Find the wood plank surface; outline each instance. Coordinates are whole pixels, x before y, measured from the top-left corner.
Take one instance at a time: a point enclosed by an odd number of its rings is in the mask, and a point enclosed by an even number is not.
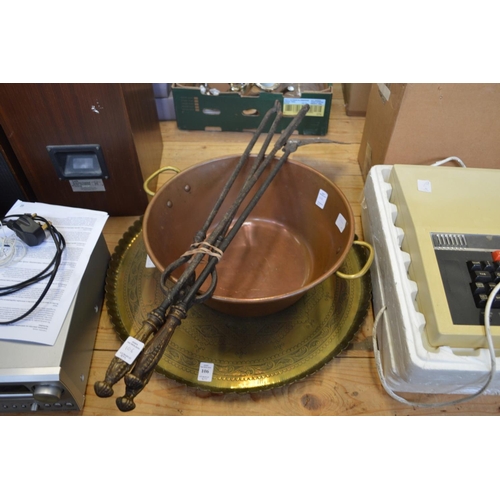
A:
[[[313,375],[287,386],[258,393],[244,394],[214,394],[188,387],[155,373],[146,389],[136,398],[137,406],[132,415],[375,415],[497,415],[500,410],[500,397],[482,396],[469,403],[431,410],[412,407],[399,403],[386,394],[377,377],[371,342],[372,336],[373,316],[371,312],[351,344],[343,353]],[[322,144],[301,148],[291,157],[317,169],[336,183],[346,195],[353,208],[357,234],[362,238],[360,211],[363,188],[363,182],[357,160],[357,156],[365,118],[346,117],[340,84],[336,84],[327,137],[345,144]],[[223,156],[242,153],[251,136],[247,133],[179,131],[175,122],[161,122],[161,129],[164,147],[161,166],[175,166],[181,170],[203,161]],[[93,382],[102,378],[108,365],[120,343],[104,308],[101,318],[94,351],[83,415],[125,415],[116,409],[114,398],[100,399],[94,395]],[[107,222],[104,234],[111,252],[123,234],[136,218],[132,217],[113,217]],[[420,395],[407,395],[415,400],[426,401],[433,399]],[[171,174],[163,174],[157,180],[160,187]],[[124,386],[122,381],[117,387],[116,393],[121,396]],[[450,400],[457,396],[441,396],[440,400]]]
[[[380,384],[372,357],[362,357],[336,358],[317,372],[302,380],[286,386],[266,391],[243,394],[216,394],[186,386],[157,374],[153,376],[145,390],[136,399],[137,409],[127,415],[165,415],[206,416],[210,415],[241,416],[275,415],[280,416],[345,415],[350,416],[365,415],[426,415],[430,414],[453,415],[499,415],[498,398],[483,396],[468,404],[451,406],[431,411],[407,406],[397,402],[385,394]],[[103,375],[113,355],[110,351],[95,351],[87,391],[87,400],[83,411],[84,415],[123,415],[116,407],[113,399],[101,399],[93,394],[92,384]],[[406,395],[422,402],[428,402],[431,398],[420,396]],[[116,394],[121,395],[124,391],[124,383],[120,382],[116,387]],[[454,396],[441,396],[440,400],[450,399]]]

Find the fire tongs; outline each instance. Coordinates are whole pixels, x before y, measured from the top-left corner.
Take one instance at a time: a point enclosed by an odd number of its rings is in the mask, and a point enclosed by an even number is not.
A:
[[[309,105],[304,105],[277,140],[270,154],[264,156],[282,117],[280,102],[276,101],[273,107],[267,112],[223,189],[203,227],[195,236],[191,249],[167,267],[162,273],[160,284],[165,297],[162,303],[148,314],[139,331],[127,339],[122,348],[130,340],[130,345],[125,349],[130,352],[123,356],[119,350],[108,367],[104,381],[95,382],[94,388],[98,397],[110,397],[113,393],[113,385],[125,376],[126,396],[117,398],[116,403],[119,409],[124,412],[133,410],[136,406],[134,399],[144,388],[149,381],[169,342],[177,326],[186,318],[188,310],[194,305],[204,302],[212,296],[217,284],[217,276],[216,265],[246,219],[291,153],[295,152],[302,145],[323,142],[336,142],[325,139],[315,138],[299,140],[288,140],[297,128],[309,109]],[[246,163],[254,146],[267,123],[274,114],[276,115],[262,146],[241,189],[233,203],[221,220],[207,238],[207,233],[218,211],[240,171]],[[283,154],[271,169],[268,175],[236,221],[232,224],[234,216],[249,192],[282,147]],[[174,286],[167,286],[167,281],[173,271],[183,264],[188,265]],[[197,277],[195,271],[205,255],[209,256],[205,266]],[[202,293],[197,293],[210,275],[211,281],[207,290]],[[134,359],[134,351],[141,352]]]

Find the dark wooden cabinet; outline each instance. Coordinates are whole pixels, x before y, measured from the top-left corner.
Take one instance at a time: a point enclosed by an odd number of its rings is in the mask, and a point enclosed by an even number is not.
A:
[[[35,197],[20,165],[1,126],[0,128],[0,217],[4,217],[7,212],[17,200],[30,201],[34,201]]]
[[[151,84],[118,84],[0,84],[0,124],[37,201],[54,204],[102,210],[114,216],[143,214],[149,200],[142,187],[143,181],[160,166],[163,145]],[[99,144],[109,173],[108,178],[102,180],[104,191],[75,192],[69,180],[60,180],[46,146]]]

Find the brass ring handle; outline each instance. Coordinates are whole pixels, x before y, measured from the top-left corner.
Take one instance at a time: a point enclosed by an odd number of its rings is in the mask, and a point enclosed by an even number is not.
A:
[[[143,188],[146,193],[151,196],[155,196],[155,193],[149,189],[148,185],[149,185],[150,181],[163,172],[168,171],[172,171],[176,173],[180,173],[180,170],[174,167],[168,166],[167,167],[163,167],[156,171],[145,180],[143,184]]]
[[[354,274],[345,274],[338,271],[335,274],[341,278],[350,280],[359,278],[366,274],[370,267],[373,261],[374,257],[374,250],[372,246],[368,243],[363,241],[356,240],[352,242],[354,244],[368,248],[370,253],[368,257],[367,261],[363,267],[360,271]]]

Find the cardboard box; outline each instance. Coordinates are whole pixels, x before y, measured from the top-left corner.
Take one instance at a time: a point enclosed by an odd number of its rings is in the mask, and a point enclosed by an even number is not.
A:
[[[299,134],[310,135],[325,135],[328,131],[328,126],[332,96],[332,88],[327,84],[301,84],[301,91],[299,95],[278,89],[270,92],[261,90],[254,86],[237,91],[231,91],[230,84],[206,84],[216,95],[207,92],[203,93],[200,89],[200,84],[183,84],[175,83],[172,87],[176,117],[179,129],[186,130],[250,131],[255,130],[265,114],[274,104],[277,99],[281,103],[284,116],[278,128],[278,132],[283,131],[304,104],[310,104],[311,108],[297,130]],[[269,129],[269,125],[264,132]]]
[[[500,168],[500,121],[499,117],[500,103],[500,84],[401,84],[373,84],[370,93],[365,124],[358,157],[362,173],[365,178],[371,166],[379,164],[416,164],[429,165],[451,156],[459,157],[468,167],[491,168]]]
[[[346,114],[349,116],[366,116],[367,109],[371,86],[371,83],[342,83],[342,87],[345,105]]]

